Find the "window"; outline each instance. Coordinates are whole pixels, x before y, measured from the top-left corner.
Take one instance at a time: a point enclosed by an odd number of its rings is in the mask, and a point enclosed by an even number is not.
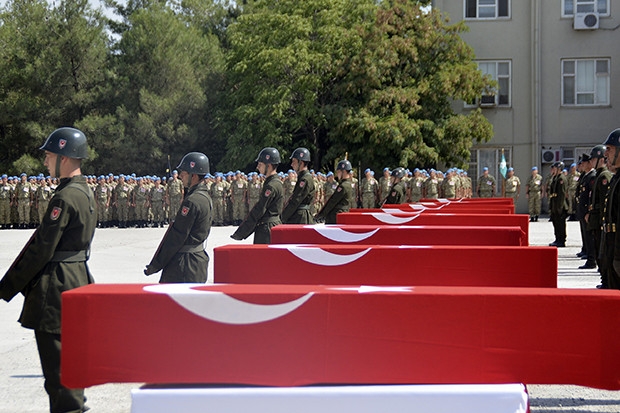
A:
[[[610,101],[609,95],[610,81],[609,77],[610,69],[610,60],[606,59],[586,60],[587,59],[571,60],[562,60],[562,105],[582,106],[605,105],[609,105]]]
[[[568,17],[572,16],[576,13],[589,13],[596,12],[602,15],[609,15],[609,0],[562,0],[562,17]]]
[[[483,173],[483,167],[489,167],[489,174],[496,178],[496,193],[501,193],[501,178],[503,178],[500,172],[500,165],[502,157],[502,149],[503,149],[507,167],[512,166],[512,147],[505,147],[501,149],[494,148],[484,149],[471,149],[471,155],[468,170],[468,175],[472,180],[474,186],[473,191],[477,193],[477,180]]]
[[[511,104],[511,61],[479,61],[478,64],[479,69],[483,74],[488,75],[497,82],[498,88],[491,94],[484,94],[475,102],[465,104],[469,107],[478,106],[485,107],[498,106],[509,107]]]
[[[466,19],[486,19],[509,18],[509,0],[465,0],[465,15]]]

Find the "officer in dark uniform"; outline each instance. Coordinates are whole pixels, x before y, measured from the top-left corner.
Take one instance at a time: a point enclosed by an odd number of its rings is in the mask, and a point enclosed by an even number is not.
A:
[[[576,218],[579,220],[583,244],[583,255],[586,259],[586,263],[578,268],[583,269],[591,269],[596,268],[596,250],[594,244],[594,236],[592,231],[588,230],[587,225],[586,216],[589,210],[592,192],[596,179],[596,171],[591,165],[591,160],[588,154],[583,154],[579,162],[581,173],[577,190]]]
[[[248,215],[246,219],[230,237],[236,240],[243,240],[254,232],[254,244],[269,244],[270,240],[271,228],[282,223],[280,216],[282,214],[284,199],[284,190],[283,185],[277,174],[277,168],[281,160],[279,152],[276,148],[267,147],[261,150],[256,160],[258,172],[266,176],[263,186],[260,198]]]
[[[567,179],[562,172],[564,168],[563,162],[555,162],[551,168],[552,178],[550,183],[549,200],[550,216],[554,229],[555,241],[549,244],[550,246],[561,247],[565,247],[566,237],[566,221],[568,209],[567,192]]]
[[[315,197],[316,192],[314,178],[307,168],[310,161],[310,153],[308,149],[304,148],[297,148],[290,157],[292,169],[297,173],[297,180],[292,194],[282,212],[282,222],[286,224],[313,224],[314,222],[310,209]]]
[[[405,188],[404,184],[402,180],[405,175],[405,171],[403,167],[399,167],[394,169],[391,173],[392,187],[386,199],[384,204],[401,204],[406,201]]]
[[[65,127],[53,132],[40,149],[45,151],[45,165],[52,176],[61,180],[51,199],[44,217],[40,225],[0,282],[0,297],[9,302],[19,291],[25,295],[22,313],[19,320],[23,327],[34,330],[45,382],[44,386],[49,398],[51,412],[84,412],[84,389],[68,389],[60,383],[61,325],[61,293],[94,282],[87,265],[91,243],[97,222],[96,205],[93,194],[81,172],[81,160],[88,157],[86,136],[77,129]]]
[[[592,191],[589,209],[586,219],[588,223],[587,229],[592,232],[594,239],[595,255],[601,274],[601,281],[603,286],[607,288],[607,269],[603,267],[605,264],[601,259],[600,254],[600,250],[602,235],[602,216],[606,198],[612,176],[611,172],[606,168],[604,156],[606,149],[604,145],[598,145],[593,147],[590,154],[592,167],[596,169],[596,180]]]
[[[351,181],[352,164],[347,160],[342,160],[337,164],[336,175],[339,181],[339,185],[319,213],[315,216],[315,220],[319,222],[324,221],[328,224],[336,224],[336,217],[338,213],[348,212],[353,204],[354,196]]]
[[[188,189],[174,219],[161,242],[154,256],[143,272],[148,276],[163,269],[159,283],[202,283],[207,282],[209,257],[203,248],[209,234],[212,222],[212,202],[204,178],[209,171],[209,160],[205,154],[198,152],[190,152],[184,156],[177,168],[180,172],[179,178]]]
[[[620,233],[616,228],[620,229],[620,189],[618,186],[620,179],[620,174],[617,172],[620,167],[620,129],[616,129],[610,133],[604,144],[606,148],[605,154],[606,164],[613,176],[610,184],[604,209],[602,231],[603,247],[601,260],[604,261],[603,268],[607,269],[607,284],[601,287],[613,289],[620,289],[620,239],[618,238]]]

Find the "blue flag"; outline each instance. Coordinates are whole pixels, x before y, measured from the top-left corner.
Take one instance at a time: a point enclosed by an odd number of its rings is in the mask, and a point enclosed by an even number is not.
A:
[[[506,178],[507,169],[506,160],[504,155],[504,151],[502,149],[502,158],[500,164],[499,170],[503,177]]]

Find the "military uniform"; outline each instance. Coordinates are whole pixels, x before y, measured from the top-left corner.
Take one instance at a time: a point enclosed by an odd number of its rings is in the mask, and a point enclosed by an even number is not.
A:
[[[419,202],[422,199],[423,195],[423,190],[424,186],[425,178],[421,177],[422,176],[417,176],[412,180],[411,189],[411,201],[415,203]]]
[[[183,196],[183,184],[181,180],[175,177],[168,180],[167,187],[168,194],[170,219],[172,219],[177,213],[180,207]]]
[[[603,219],[602,245],[603,249],[601,259],[603,263],[601,270],[606,271],[605,275],[601,272],[605,284],[600,285],[604,288],[615,289],[620,289],[620,211],[620,188],[617,187],[620,182],[620,175],[617,171],[611,181],[605,207]]]
[[[588,229],[586,218],[590,208],[592,191],[596,181],[596,173],[595,169],[591,169],[591,170],[581,175],[579,182],[578,188],[576,192],[577,196],[576,203],[576,217],[579,221],[583,244],[583,249],[587,260],[585,266],[594,268],[596,265],[596,250],[594,243],[595,241],[593,232]]]
[[[314,220],[310,211],[312,202],[314,201],[316,191],[313,175],[307,170],[302,170],[298,173],[296,183],[294,189],[285,206],[282,212],[282,222],[286,224],[313,224]]]
[[[211,187],[211,192],[210,192],[213,204],[213,217],[214,225],[219,226],[224,224],[226,193],[227,189],[225,181],[220,180],[213,183]]]
[[[607,280],[606,275],[607,269],[604,262],[599,255],[600,251],[602,236],[602,216],[605,203],[612,176],[611,172],[604,165],[596,170],[596,179],[591,196],[591,202],[589,207],[588,222],[587,229],[592,232],[594,239],[595,255],[598,265],[601,270],[602,282],[604,287],[607,287]]]
[[[376,207],[377,203],[378,186],[378,182],[375,178],[371,176],[370,178],[364,178],[361,185],[362,199],[362,208],[368,209]]]
[[[132,191],[132,187],[126,182],[119,182],[115,189],[115,202],[117,209],[119,224],[119,228],[126,228],[128,224],[129,216],[129,208],[131,201],[130,196]]]
[[[132,192],[133,204],[135,207],[135,215],[138,227],[142,228],[146,227],[148,216],[148,211],[149,189],[143,184],[139,184],[135,186]]]
[[[567,178],[560,172],[553,177],[550,184],[549,201],[550,214],[554,229],[555,240],[552,244],[559,247],[564,247],[566,240],[566,228],[567,206],[567,201],[566,197],[567,193]]]
[[[247,194],[247,183],[238,176],[236,180],[233,181],[231,185],[232,209],[232,221],[238,226],[245,217],[245,213]]]
[[[200,182],[189,189],[174,219],[166,233],[149,265],[152,272],[163,270],[159,283],[202,283],[207,282],[209,257],[204,249],[204,244],[209,234],[212,222],[212,202],[204,182]]]
[[[30,222],[30,210],[32,202],[32,198],[31,185],[29,182],[20,182],[16,185],[14,194],[16,201],[19,220],[19,224],[21,228],[27,228]]]
[[[401,204],[406,202],[405,193],[405,189],[404,184],[401,180],[392,186],[391,190],[386,199],[385,204]]]
[[[10,227],[11,222],[10,211],[11,199],[13,194],[12,187],[7,183],[6,178],[2,181],[0,181],[0,229],[6,229]]]
[[[40,224],[43,220],[46,212],[50,201],[53,195],[53,190],[49,186],[45,184],[41,184],[37,189],[36,196],[39,222]]]
[[[258,180],[252,180],[248,185],[248,205],[249,211],[255,206],[259,199],[262,191],[262,183]]]
[[[542,184],[543,180],[542,176],[536,173],[535,175],[529,177],[526,183],[526,192],[528,199],[528,209],[530,217],[530,221],[537,221],[539,216],[541,212],[541,198]]]
[[[165,211],[164,207],[165,199],[165,188],[157,183],[150,191],[149,205],[150,203],[153,219],[153,224],[156,228],[158,226],[163,227],[165,219]]]
[[[484,174],[478,178],[478,184],[477,189],[479,198],[490,198],[494,196],[496,185],[496,180],[491,174],[485,176]]]
[[[43,221],[27,245],[0,282],[0,296],[8,301],[21,291],[25,296],[22,313],[19,320],[24,328],[34,329],[45,378],[45,387],[50,397],[51,411],[82,411],[84,397],[82,389],[68,389],[60,384],[61,293],[94,282],[86,264],[96,224],[95,202],[91,191],[86,184],[85,176],[76,176],[72,178],[63,178],[50,202]]]
[[[569,220],[573,221],[576,220],[575,214],[576,212],[576,194],[577,188],[579,183],[580,173],[576,171],[572,171],[572,172],[568,174],[568,208]]]
[[[338,213],[347,212],[350,210],[353,197],[353,191],[350,179],[343,179],[341,181],[332,195],[327,201],[325,205],[315,218],[318,221],[325,219],[325,223],[330,224],[336,224],[336,217]]]
[[[97,209],[98,227],[107,227],[109,219],[109,206],[111,197],[111,193],[110,189],[103,179],[101,179],[99,184],[95,188],[95,192],[94,192],[97,205]]]
[[[507,178],[504,182],[505,193],[505,197],[513,199],[513,203],[516,205],[519,193],[520,187],[520,180],[517,176],[513,175],[513,176]]]
[[[424,197],[427,199],[437,199],[439,196],[439,181],[436,177],[430,176],[425,182],[425,193]]]
[[[379,203],[384,203],[390,193],[391,187],[392,186],[391,179],[388,175],[388,177],[382,176],[379,180]]]
[[[269,244],[271,228],[281,223],[280,215],[282,214],[284,199],[284,191],[283,186],[277,175],[270,175],[265,180],[262,191],[262,195],[257,204],[253,207],[245,221],[240,225],[232,236],[233,239],[240,240],[247,238],[250,234],[254,233],[254,244]]]

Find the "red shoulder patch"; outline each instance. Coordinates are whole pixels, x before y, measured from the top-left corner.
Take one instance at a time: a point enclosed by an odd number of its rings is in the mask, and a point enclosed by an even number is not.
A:
[[[269,197],[271,195],[271,191],[272,190],[268,189],[264,192],[264,196],[267,197]]]
[[[183,206],[181,210],[181,215],[186,217],[189,212],[190,208],[187,206]]]
[[[305,181],[300,181],[299,184],[300,188],[303,188],[305,185]]]
[[[62,211],[62,208],[58,207],[54,207],[51,212],[50,214],[50,218],[52,221],[56,221],[60,216]]]

